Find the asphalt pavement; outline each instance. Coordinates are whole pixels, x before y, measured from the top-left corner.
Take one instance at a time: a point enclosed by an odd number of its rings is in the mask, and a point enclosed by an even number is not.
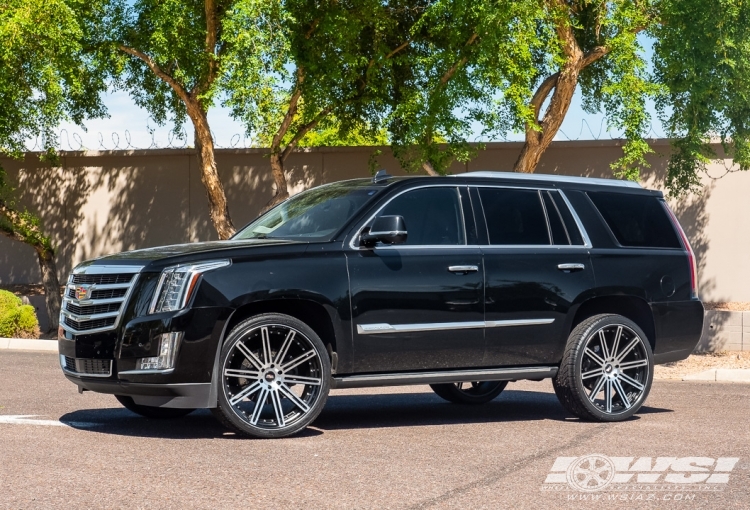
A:
[[[633,420],[615,424],[586,423],[569,416],[558,403],[549,381],[511,383],[499,398],[484,406],[468,407],[445,403],[426,386],[333,391],[319,419],[303,435],[279,440],[242,439],[223,429],[207,410],[198,411],[180,420],[163,421],[141,418],[122,408],[112,396],[90,393],[78,394],[75,386],[63,377],[55,354],[0,351],[0,508],[181,508],[335,509],[550,508],[750,508],[750,384],[655,381],[646,405]]]

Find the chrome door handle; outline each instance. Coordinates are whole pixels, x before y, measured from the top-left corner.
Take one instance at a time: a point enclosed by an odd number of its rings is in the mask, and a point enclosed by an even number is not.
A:
[[[575,271],[582,270],[585,268],[584,264],[578,263],[564,263],[562,264],[558,264],[557,268],[562,271],[571,271],[569,272]]]
[[[454,266],[449,266],[448,269],[450,272],[459,273],[465,273],[474,272],[478,271],[478,266],[472,265],[458,265]]]

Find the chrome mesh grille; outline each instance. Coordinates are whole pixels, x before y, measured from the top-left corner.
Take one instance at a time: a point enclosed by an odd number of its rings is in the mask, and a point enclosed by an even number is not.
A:
[[[69,277],[63,301],[60,322],[63,328],[74,333],[82,333],[89,334],[116,328],[138,274],[142,268],[141,266],[100,266],[92,265],[76,271]]]

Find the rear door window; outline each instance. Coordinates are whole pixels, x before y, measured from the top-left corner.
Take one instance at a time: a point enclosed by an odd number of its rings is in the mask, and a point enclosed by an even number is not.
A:
[[[617,240],[622,246],[658,248],[681,248],[680,242],[664,207],[659,199],[653,196],[604,192],[587,192],[589,197],[599,211]]]
[[[542,201],[538,191],[522,189],[479,187],[478,191],[485,217],[490,245],[550,245],[550,237]]]

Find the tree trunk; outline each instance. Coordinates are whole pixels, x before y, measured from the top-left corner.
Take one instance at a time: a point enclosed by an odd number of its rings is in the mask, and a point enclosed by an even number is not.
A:
[[[39,246],[35,246],[39,264],[45,296],[47,312],[50,320],[50,331],[57,330],[59,325],[59,319],[61,308],[61,298],[60,291],[61,287],[58,278],[54,254],[51,250]]]
[[[433,176],[439,176],[438,172],[435,171],[433,166],[430,162],[426,161],[424,161],[422,166],[428,175]]]
[[[270,157],[270,161],[272,173],[276,190],[275,194],[265,207],[264,212],[272,207],[285,200],[290,196],[288,190],[287,182],[284,170],[284,159],[281,153],[276,151],[271,153]]]
[[[201,179],[206,191],[209,205],[209,215],[220,239],[229,239],[236,231],[229,213],[225,191],[218,174],[215,158],[214,145],[206,114],[197,103],[188,106],[188,113],[193,123],[195,131],[195,144],[197,151],[198,161],[201,172]]]
[[[541,122],[537,124],[537,129],[527,123],[526,130],[525,143],[514,167],[514,172],[530,173],[534,172],[544,152],[549,146],[559,129],[569,109],[577,84],[578,78],[581,69],[580,58],[567,62],[557,76],[554,86],[553,96]],[[543,97],[535,98],[540,100],[538,105],[534,105],[537,112],[548,95],[543,93]]]

